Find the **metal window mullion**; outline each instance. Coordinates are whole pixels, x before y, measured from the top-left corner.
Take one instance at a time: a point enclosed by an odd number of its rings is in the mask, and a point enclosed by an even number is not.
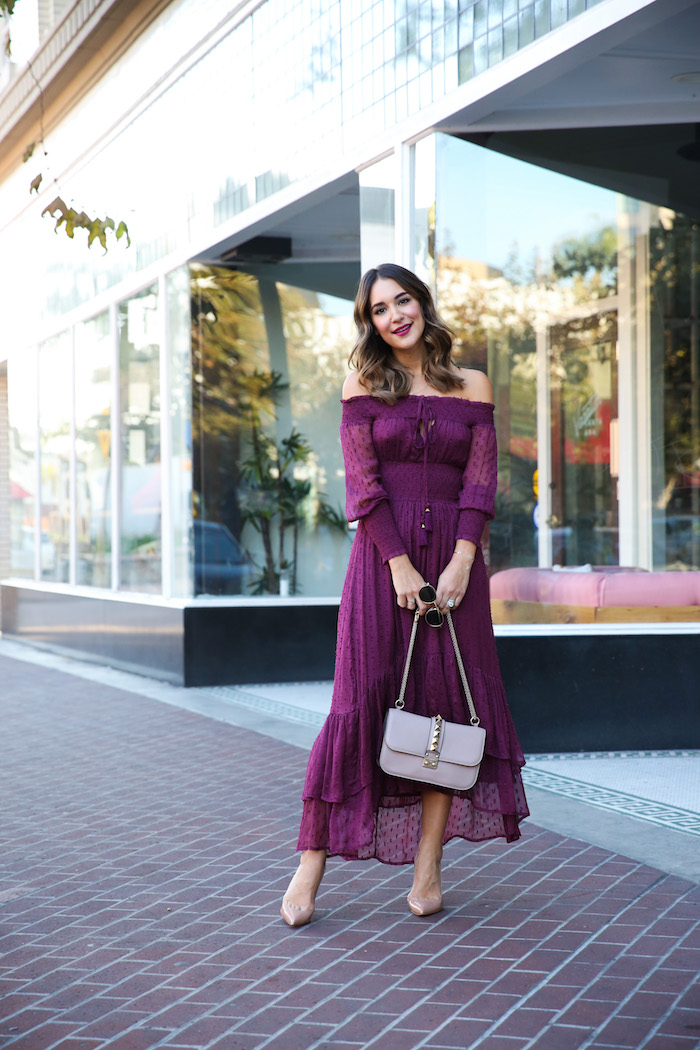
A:
[[[112,338],[111,373],[110,451],[110,471],[111,519],[110,523],[111,541],[111,589],[115,591],[119,590],[120,582],[121,493],[121,454],[120,431],[120,347],[118,317],[118,304],[114,303],[110,307],[110,327]]]
[[[161,274],[158,284],[158,300],[160,316],[160,449],[161,493],[161,569],[162,591],[164,597],[171,598],[173,591],[172,522],[172,491],[171,487],[172,431],[170,353],[170,338],[168,314],[167,287],[166,275]]]
[[[619,565],[638,565],[640,557],[640,533],[642,525],[638,495],[637,476],[638,467],[637,364],[641,331],[636,313],[635,294],[639,286],[634,244],[637,240],[637,223],[635,215],[621,211],[618,215],[618,280],[619,294],[617,354],[619,441],[618,509]]]
[[[633,389],[631,396],[636,397],[635,470],[635,503],[633,513],[638,524],[636,561],[631,563],[650,570],[654,569],[654,532],[653,528],[654,456],[659,454],[655,450],[663,446],[664,435],[656,433],[658,419],[663,420],[663,385],[652,379],[650,245],[650,230],[653,219],[652,205],[645,204],[640,210],[640,217],[643,221],[636,233],[634,254],[636,298],[635,306],[636,372],[632,377]]]
[[[71,586],[75,586],[77,581],[77,472],[76,447],[76,396],[75,385],[76,379],[75,356],[75,325],[69,330],[70,346],[70,364],[69,368],[70,384],[69,409],[69,509],[69,582]]]
[[[40,408],[41,404],[40,389],[40,372],[41,356],[40,351],[37,346],[34,350],[36,364],[35,377],[35,446],[36,450],[35,463],[35,489],[34,512],[34,579],[41,580],[41,550],[42,486],[41,461],[42,450],[41,445],[41,431]]]
[[[396,257],[401,265],[413,271],[415,265],[414,249],[415,181],[415,144],[400,143],[394,152],[397,159],[397,186],[395,216],[395,235]]]
[[[549,339],[547,325],[539,324],[536,333],[537,377],[537,453],[538,489],[538,567],[550,567],[552,563],[552,538],[550,521],[551,513],[551,486],[552,476],[551,453],[551,412]]]

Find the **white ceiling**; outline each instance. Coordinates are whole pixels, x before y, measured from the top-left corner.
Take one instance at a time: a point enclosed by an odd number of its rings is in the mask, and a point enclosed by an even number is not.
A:
[[[493,110],[471,121],[468,110],[449,118],[440,126],[446,130],[465,131],[469,129],[507,130],[555,127],[602,126],[690,122],[700,119],[700,84],[677,83],[671,77],[688,72],[700,72],[700,2],[696,0],[656,0],[642,10],[564,52],[546,64],[524,75],[495,95]]]
[[[657,0],[647,8],[550,62],[550,70],[540,68],[499,94],[491,112],[471,121],[467,110],[455,115],[441,125],[442,129],[516,157],[645,200],[700,217],[700,165],[678,156],[678,149],[694,140],[700,120],[700,84],[674,81],[679,74],[700,73],[700,0]]]
[[[700,0],[655,0],[640,11],[564,52],[494,93],[491,99],[481,100],[478,120],[472,108],[452,115],[437,127],[497,150],[644,199],[700,216],[700,165],[680,158],[676,150],[694,138],[694,123],[700,124],[700,83],[679,83],[671,78],[681,73],[700,72]],[[357,175],[351,174],[240,235],[206,253],[206,261],[214,262],[235,244],[261,234],[292,238],[294,259],[279,266],[300,265],[359,264],[359,195]]]

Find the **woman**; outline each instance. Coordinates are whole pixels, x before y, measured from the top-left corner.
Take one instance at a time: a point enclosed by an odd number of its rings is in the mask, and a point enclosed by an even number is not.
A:
[[[491,384],[481,371],[458,368],[451,360],[452,335],[436,313],[428,287],[413,274],[396,264],[385,264],[364,274],[355,301],[356,342],[349,362],[355,367],[344,384],[341,435],[346,472],[348,519],[359,520],[340,605],[335,679],[331,711],[311,752],[303,796],[304,806],[299,839],[300,863],[283,900],[281,914],[291,927],[310,920],[328,855],[415,865],[408,905],[413,914],[428,915],[442,910],[440,862],[443,844],[455,836],[475,841],[498,837],[516,841],[519,821],[528,814],[520,773],[524,760],[506,704],[491,625],[488,580],[480,545],[484,524],[492,517],[496,483],[496,452]],[[478,783],[467,792],[450,792],[387,776],[377,765],[385,713],[397,697],[415,609],[427,611],[419,593],[426,582],[434,585],[438,609],[451,610],[476,708],[488,736]],[[406,710],[462,723],[470,719],[449,633],[420,623],[406,695]]]

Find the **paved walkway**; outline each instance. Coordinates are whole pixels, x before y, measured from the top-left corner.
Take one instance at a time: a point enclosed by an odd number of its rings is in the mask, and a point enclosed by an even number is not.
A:
[[[0,861],[0,1046],[21,1050],[148,1050],[154,1048],[402,1050],[424,1047],[447,1050],[583,1050],[590,1047],[697,1050],[700,1045],[700,886],[673,873],[675,848],[691,874],[698,836],[561,797],[565,816],[544,818],[565,823],[584,810],[618,822],[623,841],[634,824],[638,843],[656,831],[668,836],[667,862],[657,866],[604,848],[528,821],[518,845],[452,843],[445,851],[446,910],[427,920],[409,915],[404,899],[411,881],[409,868],[335,861],[330,864],[312,924],[290,931],[278,916],[279,901],[291,871],[310,724],[267,714],[268,737],[259,734],[261,711],[211,691],[188,691],[27,651],[3,640],[0,644],[0,774],[3,828]],[[533,787],[533,796],[557,800],[553,792]]]

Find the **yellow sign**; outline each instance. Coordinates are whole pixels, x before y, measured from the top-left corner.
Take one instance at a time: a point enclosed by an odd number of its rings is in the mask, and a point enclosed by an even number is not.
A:
[[[536,498],[538,498],[538,470],[536,469],[533,474],[533,478],[532,482],[533,492]]]
[[[97,433],[100,448],[105,459],[109,458],[111,439],[111,433],[109,429],[99,429]]]

